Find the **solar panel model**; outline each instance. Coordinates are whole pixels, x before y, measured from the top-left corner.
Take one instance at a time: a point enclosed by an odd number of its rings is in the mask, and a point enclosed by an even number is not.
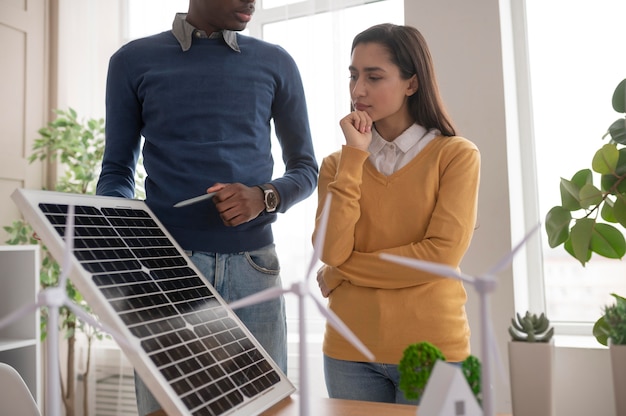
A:
[[[111,197],[18,189],[11,195],[19,209],[55,259],[62,259],[65,246],[64,237],[69,205],[73,205],[75,226],[70,278],[100,320],[121,335],[127,342],[119,344],[122,350],[168,415],[218,416],[259,414],[296,390],[292,384],[216,291],[205,279],[143,201]]]

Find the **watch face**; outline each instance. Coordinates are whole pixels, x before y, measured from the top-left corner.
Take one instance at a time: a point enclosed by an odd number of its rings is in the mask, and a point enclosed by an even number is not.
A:
[[[270,212],[276,209],[277,205],[277,199],[276,194],[272,191],[270,191],[265,193],[265,199],[266,209],[269,213]]]

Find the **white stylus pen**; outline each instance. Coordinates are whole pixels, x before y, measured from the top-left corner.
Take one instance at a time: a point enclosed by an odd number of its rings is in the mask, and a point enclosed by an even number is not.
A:
[[[199,196],[184,200],[177,203],[172,207],[174,207],[178,208],[179,207],[183,207],[189,205],[208,199],[212,198],[216,193],[217,192],[212,192],[210,193],[204,194]]]

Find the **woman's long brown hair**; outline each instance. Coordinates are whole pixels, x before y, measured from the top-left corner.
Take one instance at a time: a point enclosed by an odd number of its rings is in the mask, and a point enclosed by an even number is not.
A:
[[[409,97],[408,102],[409,111],[416,122],[427,129],[436,128],[444,135],[453,136],[457,133],[444,107],[438,88],[431,55],[425,39],[418,30],[410,26],[403,26],[386,23],[373,26],[358,34],[353,41],[351,51],[359,44],[366,43],[377,43],[383,45],[388,51],[392,61],[399,69],[403,79],[408,79],[414,75],[418,76],[418,89],[416,93]]]

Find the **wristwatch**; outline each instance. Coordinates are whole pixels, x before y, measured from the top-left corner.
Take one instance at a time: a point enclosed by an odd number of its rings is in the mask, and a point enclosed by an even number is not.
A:
[[[273,189],[266,185],[257,185],[263,191],[264,195],[265,211],[269,213],[276,211],[278,203],[278,198],[276,193]]]

